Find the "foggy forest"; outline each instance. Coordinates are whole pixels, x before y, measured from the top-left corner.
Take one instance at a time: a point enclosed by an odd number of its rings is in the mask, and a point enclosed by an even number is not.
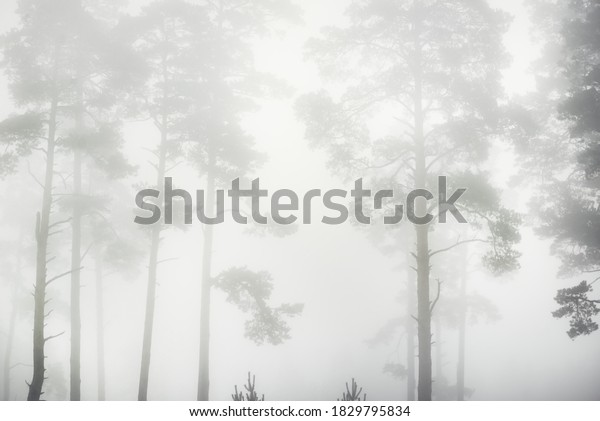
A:
[[[449,400],[600,400],[600,287],[600,41],[600,0],[1,0],[0,19],[0,400],[218,400],[410,401]],[[288,219],[273,213],[267,196],[231,205],[231,185],[250,190],[260,180],[260,189],[286,192],[303,211]],[[387,222],[413,190],[430,191],[437,200],[406,202],[406,214],[434,216],[427,223]],[[350,204],[359,180],[365,190],[393,190],[396,195],[364,199],[362,213]],[[453,206],[436,204],[441,190],[464,192]],[[163,216],[149,225],[135,222],[153,208]],[[203,223],[200,214],[224,218],[224,223]],[[344,223],[328,223],[336,213],[350,212]],[[138,192],[156,192],[154,198],[138,201]],[[326,191],[339,192],[331,206]]]

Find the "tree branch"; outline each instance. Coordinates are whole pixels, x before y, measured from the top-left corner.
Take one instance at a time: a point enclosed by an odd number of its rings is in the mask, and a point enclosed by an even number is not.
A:
[[[471,239],[469,240],[457,241],[456,243],[448,247],[434,251],[429,253],[430,258],[437,254],[445,252],[450,250],[458,246],[465,244],[474,242],[478,242],[489,243],[489,241],[480,239]]]
[[[60,333],[55,335],[52,335],[48,337],[44,338],[44,343],[50,341],[48,340],[54,339],[63,335],[65,333],[64,331]]]
[[[436,279],[438,287],[437,292],[436,298],[434,300],[431,304],[430,307],[430,315],[432,314],[435,307],[440,297],[441,287],[442,281],[441,283],[439,279]]]
[[[83,268],[83,266],[82,266],[77,269],[73,270],[70,270],[54,277],[46,281],[46,286],[47,286],[51,283],[65,276],[66,276],[75,271],[82,270]]]

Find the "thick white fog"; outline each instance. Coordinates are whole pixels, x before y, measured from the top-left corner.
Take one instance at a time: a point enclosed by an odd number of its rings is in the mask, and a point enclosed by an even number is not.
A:
[[[213,226],[212,276],[234,267],[270,272],[273,282],[271,305],[302,303],[302,312],[288,319],[289,337],[280,344],[257,344],[245,336],[245,322],[252,314],[238,309],[218,287],[211,291],[209,359],[210,400],[230,400],[235,386],[242,387],[249,371],[256,376],[256,390],[268,400],[340,400],[346,384],[354,377],[370,400],[407,400],[407,376],[394,377],[383,368],[407,364],[407,281],[416,282],[412,252],[415,246],[414,228],[405,220],[399,228],[359,226],[350,220],[340,225],[323,225],[319,219],[328,211],[318,204],[313,211],[313,224],[299,224],[285,235],[260,226],[235,224],[228,213],[225,223]],[[518,268],[496,276],[480,263],[486,245],[475,242],[431,258],[431,301],[436,297],[438,278],[441,283],[440,298],[431,315],[433,399],[456,399],[459,334],[456,304],[461,276],[466,280],[466,296],[474,298],[466,313],[464,383],[466,400],[591,400],[600,399],[600,332],[568,338],[569,318],[555,318],[557,291],[595,278],[581,272],[559,277],[561,258],[551,251],[555,238],[538,234],[539,217],[531,206],[540,183],[506,133],[500,134],[482,166],[501,195],[502,206],[521,213]],[[326,26],[348,25],[344,12],[353,0],[295,1],[297,19],[271,22],[264,35],[251,37],[254,70],[274,75],[287,85],[275,95],[255,94],[255,108],[238,113],[240,125],[265,159],[261,165],[237,176],[247,179],[260,178],[261,187],[269,190],[292,189],[301,197],[307,190],[352,189],[357,176],[334,171],[328,164],[331,157],[327,149],[314,147],[296,105],[305,94],[344,88],[324,76],[307,51],[306,43]],[[103,267],[105,391],[107,400],[137,400],[138,394],[149,265],[150,229],[134,223],[136,192],[156,183],[156,170],[150,163],[162,137],[151,119],[120,114],[123,155],[136,169],[117,181],[98,173],[91,160],[83,162],[83,191],[91,195],[102,189],[101,211],[119,237],[129,239],[137,253],[124,256],[127,269]],[[194,218],[193,225],[163,228],[159,248],[153,332],[147,400],[196,400],[198,388],[203,241],[207,228]],[[43,181],[45,160],[34,150],[0,181],[0,362],[7,361],[0,377],[9,379],[9,400],[26,400],[33,371],[32,348],[36,258],[35,223],[42,201],[42,190],[33,177]],[[525,0],[491,1],[491,7],[506,11],[513,17],[502,39],[511,62],[502,70],[501,84],[507,94],[500,102],[519,101],[546,88],[536,83],[536,63],[543,54],[544,42],[535,36],[534,13]],[[68,400],[70,395],[70,278],[67,274],[47,286],[49,315],[46,319],[46,336],[65,333],[46,342],[44,400]],[[98,220],[84,215],[81,254],[81,400],[98,400],[98,341],[95,243],[90,234]],[[49,241],[49,250],[56,258],[48,263],[48,279],[69,270],[71,263],[71,224],[67,221]],[[192,192],[206,187],[201,165],[175,159],[169,175],[176,186]],[[474,235],[477,229],[452,223],[436,226],[429,248],[437,250]],[[57,149],[55,187],[57,193],[71,191],[73,156],[63,145]],[[7,0],[0,3],[0,32],[5,33],[22,24],[16,3],[29,3]],[[21,110],[11,94],[10,79],[5,72],[0,79],[0,120]],[[386,118],[385,111],[375,110],[369,121],[372,137],[385,136],[400,127]],[[135,0],[120,14],[137,16],[151,1]],[[390,320],[403,320],[384,340],[374,340]],[[69,210],[56,206],[50,221],[67,220]],[[386,253],[380,230],[387,230],[384,241],[394,241],[396,249]],[[418,372],[418,342],[415,332],[415,365]]]

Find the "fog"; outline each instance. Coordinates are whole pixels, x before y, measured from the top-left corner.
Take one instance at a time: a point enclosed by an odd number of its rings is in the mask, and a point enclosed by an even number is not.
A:
[[[572,106],[579,91],[597,93],[598,81],[582,82],[584,69],[598,68],[597,29],[569,29],[568,23],[597,19],[597,3],[581,1],[570,7],[550,0],[472,1],[304,0],[288,1],[130,1],[127,7],[112,1],[58,0],[53,13],[43,0],[9,1],[0,3],[0,32],[20,36],[3,38],[0,113],[0,355],[2,400],[26,400],[35,396],[34,325],[36,282],[47,282],[43,337],[59,335],[43,343],[45,377],[39,398],[46,400],[231,400],[235,387],[243,391],[249,372],[256,377],[256,391],[267,400],[336,400],[354,378],[369,400],[595,400],[600,398],[600,332],[596,331],[598,296],[591,287],[598,269],[597,170],[598,109]],[[221,225],[185,224],[177,211],[174,224],[137,225],[136,193],[159,187],[170,176],[175,187],[186,191],[228,189],[237,177],[246,189],[256,177],[270,196],[279,189],[292,189],[301,199],[310,189],[352,189],[359,178],[372,190],[395,189],[403,197],[414,188],[428,188],[438,200],[437,176],[448,176],[448,194],[466,187],[463,225],[447,212],[448,223],[383,225],[368,204],[373,224],[359,224],[352,216],[343,224],[327,225],[320,218],[333,212],[315,199],[310,225],[299,220],[291,226],[234,223],[229,208]],[[53,93],[58,97],[52,199],[45,274],[40,278],[39,240],[36,236],[36,215],[42,215]],[[80,376],[73,379],[73,274],[80,276]],[[386,162],[405,145],[404,132],[411,141],[424,141],[429,174],[419,179],[418,146],[391,167]],[[156,268],[152,338],[143,345],[148,316],[147,292]],[[408,113],[401,104],[414,99],[420,81],[419,108],[430,107],[420,125],[431,137],[415,129],[416,105]],[[63,28],[70,12],[103,24],[97,32],[73,22],[73,34]],[[425,26],[420,60],[407,39],[393,37],[416,31]],[[559,304],[554,297],[586,280],[583,294]],[[556,318],[553,311],[587,302],[589,317],[577,318],[577,310]],[[430,377],[422,374],[427,367],[422,327],[431,324]],[[175,70],[161,83],[160,60],[171,53],[170,48],[181,48],[168,63]],[[41,120],[12,123],[10,118],[33,111]],[[176,39],[154,39],[163,24]],[[148,360],[147,388],[142,380],[144,349]],[[575,34],[584,32],[593,40],[578,45]],[[64,49],[64,60],[51,55],[55,44]],[[270,198],[263,198],[260,211],[268,215]],[[76,189],[77,154],[80,160],[79,193]],[[425,321],[422,303],[429,303],[431,316]],[[417,284],[427,278],[427,298]],[[146,20],[140,18],[148,10],[160,11]],[[160,156],[164,145],[166,158],[161,175]],[[394,65],[407,50],[407,64]],[[159,102],[169,88],[172,102]],[[417,213],[430,210],[417,201]],[[158,253],[152,261],[153,235]],[[57,34],[36,34],[55,27]],[[202,352],[201,335],[210,353]]]

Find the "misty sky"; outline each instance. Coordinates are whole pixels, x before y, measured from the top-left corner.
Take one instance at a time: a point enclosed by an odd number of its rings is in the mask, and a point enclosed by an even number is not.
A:
[[[213,292],[211,331],[211,400],[229,400],[234,386],[244,383],[248,370],[256,375],[257,390],[269,400],[318,400],[339,398],[347,381],[354,377],[365,390],[368,399],[393,400],[405,397],[405,382],[383,373],[384,364],[401,361],[404,349],[393,341],[386,345],[371,346],[367,343],[389,319],[403,315],[405,273],[397,254],[385,256],[351,222],[336,227],[320,224],[302,225],[294,235],[281,237],[253,235],[247,228],[228,221],[215,229],[213,273],[236,265],[270,272],[275,282],[274,302],[304,302],[304,313],[291,321],[291,339],[279,346],[257,346],[243,337],[245,315],[229,304],[218,290]],[[500,319],[493,321],[479,320],[467,328],[466,385],[474,390],[473,400],[559,400],[600,398],[600,333],[571,340],[567,337],[568,321],[553,318],[556,291],[579,280],[557,278],[560,262],[550,254],[550,241],[541,240],[525,225],[519,250],[523,253],[520,271],[496,279],[473,261],[469,266],[469,292],[482,294],[496,305]],[[256,67],[285,79],[292,89],[286,96],[260,100],[261,109],[244,116],[244,128],[255,137],[258,149],[268,155],[267,163],[249,176],[261,177],[261,185],[272,191],[287,187],[301,194],[310,189],[351,188],[351,183],[330,174],[324,153],[311,149],[304,137],[304,126],[294,113],[294,103],[300,94],[320,89],[321,83],[316,66],[304,58],[303,44],[323,26],[339,22],[348,0],[298,1],[304,11],[303,22],[255,45]],[[149,399],[159,400],[194,400],[196,395],[199,333],[198,329],[202,240],[202,226],[198,222],[187,230],[170,229],[160,250],[161,259],[175,258],[159,265]],[[133,276],[110,275],[105,282],[107,400],[131,400],[136,398],[144,316],[146,257]],[[536,87],[528,67],[539,52],[529,34],[529,22],[523,0],[495,0],[491,3],[516,15],[504,42],[514,59],[503,80],[508,93],[519,94]],[[96,398],[95,294],[92,262],[82,274],[82,399]],[[133,210],[136,187],[140,180],[153,180],[154,174],[143,147],[158,143],[158,134],[150,122],[130,122],[125,126],[126,154],[139,167],[135,176],[125,181],[131,202],[122,206]],[[69,340],[67,334],[48,343],[48,399],[68,399]],[[3,197],[10,191],[13,202],[0,204],[3,213],[9,206],[18,208],[24,221],[35,221],[39,192],[25,171],[2,180],[0,187]],[[31,376],[31,328],[28,316],[19,319],[13,358],[19,365],[11,371],[14,399],[26,399],[25,380]],[[506,189],[505,200],[525,213],[530,192],[525,184],[511,190],[511,177],[516,174],[511,150],[497,149],[492,166],[495,181]],[[457,330],[444,324],[439,345],[443,353],[443,367],[434,365],[434,378],[440,371],[453,383],[456,375]],[[54,285],[58,308],[48,323],[50,333],[68,329],[68,277]],[[0,360],[5,350],[4,341],[10,308],[6,291],[0,283]],[[172,175],[179,185],[192,191],[203,186],[192,168],[179,168]],[[15,25],[14,1],[5,0],[0,3],[0,33]],[[7,117],[13,108],[3,76],[0,80],[0,117]],[[0,235],[14,235],[14,227],[6,217],[0,218]],[[135,0],[130,8],[134,12],[145,1]],[[24,235],[33,235],[28,224]]]

